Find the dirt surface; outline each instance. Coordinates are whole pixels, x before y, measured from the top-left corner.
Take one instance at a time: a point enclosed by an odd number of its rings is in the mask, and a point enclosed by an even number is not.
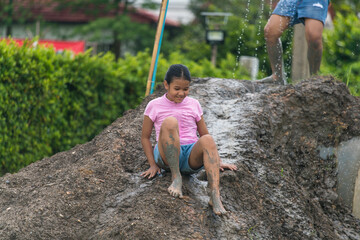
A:
[[[32,164],[15,174],[8,174],[0,179],[0,239],[198,239],[360,239],[360,221],[353,217],[336,191],[337,183],[337,165],[336,158],[323,159],[319,157],[318,146],[335,147],[342,142],[360,136],[360,99],[350,95],[345,85],[329,77],[309,79],[296,85],[275,86],[228,79],[193,79],[190,95],[198,99],[202,105],[209,130],[218,143],[219,151],[223,161],[234,163],[238,166],[238,171],[221,173],[221,194],[225,208],[230,212],[224,217],[215,216],[207,204],[206,181],[204,173],[184,178],[183,191],[186,197],[182,200],[171,197],[166,190],[170,183],[170,173],[148,180],[139,176],[148,166],[140,141],[143,112],[146,105],[150,100],[163,94],[165,90],[159,89],[145,100],[137,109],[131,110],[108,127],[91,141]]]

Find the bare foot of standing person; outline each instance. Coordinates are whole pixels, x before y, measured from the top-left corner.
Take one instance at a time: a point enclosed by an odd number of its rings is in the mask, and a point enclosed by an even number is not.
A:
[[[271,67],[272,71],[272,75],[265,78],[259,80],[255,80],[255,82],[264,83],[270,83],[282,85],[286,85],[286,77],[284,68],[283,53],[282,43],[280,38],[282,34],[289,26],[290,18],[277,15],[271,15],[269,20],[264,29],[264,34],[266,42],[266,45]]]

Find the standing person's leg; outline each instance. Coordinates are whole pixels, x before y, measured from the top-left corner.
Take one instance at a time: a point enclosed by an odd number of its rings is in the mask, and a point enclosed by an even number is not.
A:
[[[305,34],[308,45],[308,58],[310,73],[311,75],[315,74],[319,71],[321,62],[322,54],[322,34],[328,10],[329,0],[318,0],[315,2],[312,0],[303,0],[299,2],[298,9],[298,19],[305,24]]]
[[[289,27],[290,21],[290,17],[282,16],[273,14],[268,21],[264,29],[264,34],[266,42],[267,50],[269,58],[272,71],[272,75],[263,79],[262,79],[257,82],[274,82],[284,84],[286,80],[285,79],[283,65],[283,51],[281,42],[280,38],[284,31]]]
[[[313,19],[307,18],[305,20],[305,34],[308,45],[308,58],[310,73],[310,75],[316,74],[319,71],[322,57],[322,48],[323,50],[322,41],[323,24],[321,21]]]
[[[172,184],[169,186],[168,191],[172,196],[181,198],[183,197],[182,190],[182,177],[179,168],[180,143],[178,122],[176,118],[172,117],[167,117],[163,122],[161,126],[158,143],[158,147],[161,157],[165,164],[169,166],[172,176]]]
[[[189,159],[189,166],[193,169],[197,169],[204,166],[207,176],[208,181],[208,185],[210,189],[210,199],[209,203],[212,207],[215,214],[220,215],[225,214],[226,212],[225,208],[224,208],[220,198],[220,190],[219,186],[220,180],[220,168],[219,170],[220,162],[220,158],[218,153],[216,144],[211,136],[207,134],[202,136],[194,146],[191,152]]]

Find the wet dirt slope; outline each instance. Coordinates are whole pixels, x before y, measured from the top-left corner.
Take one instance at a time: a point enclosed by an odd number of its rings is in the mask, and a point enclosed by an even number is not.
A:
[[[360,221],[353,217],[336,192],[337,180],[336,158],[320,159],[318,146],[335,147],[342,142],[360,136],[360,100],[350,95],[345,85],[329,77],[309,79],[294,86],[275,86],[228,79],[193,79],[190,95],[200,100],[209,130],[218,144],[219,152],[223,161],[237,164],[239,169],[236,173],[227,171],[221,174],[221,193],[224,204],[229,213],[226,217],[215,216],[207,205],[206,180],[203,173],[185,178],[183,190],[186,197],[181,200],[170,197],[166,190],[170,182],[170,173],[150,180],[143,179],[138,175],[148,167],[140,142],[143,111],[148,101],[164,93],[161,88],[144,100],[137,109],[131,110],[108,127],[91,141],[37,162],[14,174],[8,174],[0,179],[0,239],[360,239]]]

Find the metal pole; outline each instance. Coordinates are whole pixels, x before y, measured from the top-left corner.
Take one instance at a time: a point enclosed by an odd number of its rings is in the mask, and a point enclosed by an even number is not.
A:
[[[167,12],[169,0],[162,0],[162,4],[161,6],[159,19],[155,39],[153,51],[151,64],[150,68],[147,82],[147,86],[145,96],[148,96],[150,92],[152,94],[153,90],[155,83],[155,79],[157,67],[158,58],[159,56],[162,38],[165,25],[166,14]],[[151,92],[150,89],[150,85],[151,87]]]
[[[212,52],[211,61],[213,66],[216,66],[216,62],[217,54],[218,46],[215,44],[213,44],[212,47]]]
[[[9,0],[9,4],[7,14],[8,14],[7,19],[8,17],[7,21],[6,26],[6,37],[10,37],[12,34],[13,15],[13,0]]]
[[[299,82],[304,79],[310,77],[309,64],[308,65],[307,52],[307,42],[305,36],[305,27],[301,24],[296,24],[294,28],[293,46],[292,67],[292,75],[291,77],[294,84]]]

